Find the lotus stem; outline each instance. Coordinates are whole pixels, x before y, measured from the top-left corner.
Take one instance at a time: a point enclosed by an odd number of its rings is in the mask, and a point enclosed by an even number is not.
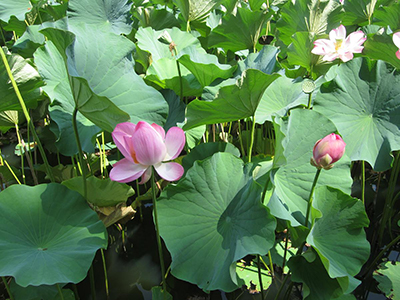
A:
[[[264,293],[262,280],[262,276],[260,264],[260,256],[258,253],[257,258],[257,264],[258,272],[258,276],[260,287],[261,296],[262,300],[264,300]]]
[[[361,161],[362,169],[362,193],[361,195],[362,203],[365,204],[365,161],[363,160]]]
[[[105,258],[103,249],[100,249],[102,258],[103,268],[105,279],[106,298],[108,300],[110,299],[109,294],[108,278],[107,274],[107,270]]]
[[[73,113],[72,119],[72,123],[76,141],[77,146],[78,150],[78,155],[81,168],[81,173],[83,178],[84,198],[87,199],[87,188],[86,175],[87,175],[86,171],[86,167],[84,166],[83,159],[83,151],[81,145],[79,134],[78,132],[76,119],[78,110],[75,106]]]
[[[28,125],[29,126],[31,130],[40,152],[47,172],[51,182],[55,182],[55,179],[50,165],[48,161],[43,147],[39,139],[34,126],[33,122],[32,122],[24,101],[20,92],[9,65],[5,54],[2,48],[0,46],[0,56],[1,56],[7,72],[13,87],[22,109]]]
[[[14,300],[14,298],[9,288],[6,278],[3,276],[1,276],[3,283],[5,287],[10,298],[10,300]]]
[[[159,232],[158,216],[157,211],[156,189],[155,180],[155,170],[152,166],[151,185],[152,193],[153,207],[154,221],[156,229],[156,233],[158,249],[160,262],[163,289],[166,293],[167,289],[167,288],[165,276],[165,268],[163,255],[162,248],[161,238]]]
[[[63,295],[62,290],[57,282],[56,286],[57,286],[58,293],[59,291],[60,299],[63,300],[64,300],[64,296]]]

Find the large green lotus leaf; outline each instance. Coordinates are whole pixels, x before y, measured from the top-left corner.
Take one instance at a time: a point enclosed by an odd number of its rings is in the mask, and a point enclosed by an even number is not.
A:
[[[400,69],[400,60],[397,58],[395,53],[399,50],[394,44],[391,36],[390,36],[385,33],[378,33],[376,34],[369,34],[367,39],[364,44],[364,48],[363,53],[371,59],[382,60],[388,62],[398,69]]]
[[[22,97],[24,99],[25,105],[29,108],[34,108],[37,104],[37,99],[40,95],[40,87],[44,84],[37,71],[33,66],[29,64],[28,60],[23,59],[22,57],[16,54],[6,54],[7,60],[14,78],[17,84]],[[0,67],[0,93],[1,97],[0,106],[0,111],[13,110],[22,110],[21,106],[13,88],[4,64],[1,60]]]
[[[195,100],[189,103],[187,107],[187,122],[184,127],[186,130],[200,125],[234,121],[246,118],[254,115],[264,92],[271,83],[281,75],[275,74],[269,75],[254,69],[247,69],[242,75],[235,85],[225,86],[220,89],[218,95],[214,101],[210,102]]]
[[[31,10],[32,6],[29,0],[2,0],[0,3],[0,20],[4,20],[2,21],[8,22],[11,16],[15,16],[18,19],[22,21],[25,20],[25,14]]]
[[[341,14],[341,6],[338,0],[328,0],[324,1],[316,0],[309,0],[305,1],[289,1],[281,8],[281,17],[278,21],[276,26],[279,33],[279,39],[283,41],[288,46],[292,41],[292,35],[298,32],[308,31],[313,36],[327,33],[332,29],[338,27],[340,20],[336,20],[337,16]]]
[[[400,148],[400,75],[384,62],[380,61],[374,63],[366,59],[358,58],[341,65],[336,71],[337,75],[333,81],[323,84],[315,99],[314,109],[333,121],[346,143],[346,152],[352,160],[365,160],[372,166],[375,171],[383,171],[389,169],[393,159],[391,152]]]
[[[18,285],[25,287],[29,285],[51,285],[58,283],[79,282],[85,278],[96,251],[107,246],[107,233],[103,224],[98,218],[96,213],[90,209],[83,197],[76,192],[69,190],[60,184],[52,183],[38,185],[34,187],[22,185],[13,185],[0,193],[0,217],[2,221],[0,225],[0,249],[2,254],[0,258],[0,276],[13,276]]]
[[[125,202],[130,196],[134,195],[134,191],[131,187],[126,184],[113,181],[109,178],[105,179],[101,179],[91,176],[86,179],[87,185],[87,201],[97,206],[103,207],[106,206],[114,206],[120,203]],[[84,189],[83,184],[82,177],[75,177],[68,180],[62,182],[62,184],[70,189],[78,192],[82,195],[84,195]]]
[[[201,47],[199,40],[189,33],[174,27],[174,28],[157,31],[149,27],[145,28],[140,27],[137,32],[135,36],[137,40],[137,44],[140,49],[147,51],[151,54],[152,63],[162,58],[174,58],[173,55],[169,49],[169,45],[163,43],[158,40],[160,36],[165,33],[169,35],[176,46],[177,51],[179,56],[181,50],[189,46],[195,46],[200,49]]]
[[[203,87],[207,86],[212,83],[215,79],[219,78],[226,79],[232,76],[233,72],[236,70],[237,66],[233,66],[225,64],[220,64],[217,57],[213,55],[207,53],[204,49],[194,46],[190,46],[183,49],[180,54],[178,61],[188,69],[197,79]]]
[[[209,159],[194,164],[185,177],[176,185],[169,186],[162,192],[158,205],[160,232],[172,257],[171,273],[175,276],[183,280],[196,284],[204,290],[220,289],[226,291],[234,291],[240,283],[235,272],[237,260],[249,254],[259,254],[264,255],[273,246],[275,238],[274,232],[276,223],[266,207],[260,203],[262,187],[253,181],[249,172],[249,168],[245,167],[242,161],[229,153],[216,153]]]
[[[12,47],[15,52],[26,58],[29,57],[33,57],[33,54],[37,48],[45,43],[45,37],[38,31],[41,29],[41,25],[31,25],[26,28],[26,30],[22,36],[14,43],[13,47]]]
[[[264,93],[258,106],[255,115],[256,123],[262,124],[266,121],[272,121],[272,115],[285,116],[289,110],[297,106],[303,105],[307,105],[308,101],[308,95],[303,92],[302,87],[302,81],[298,80],[294,80],[283,76],[274,81]]]
[[[307,238],[307,243],[314,247],[317,251],[331,278],[347,276],[355,276],[369,257],[370,247],[363,227],[367,227],[369,223],[363,204],[360,200],[353,198],[339,190],[325,186],[319,186],[315,191],[312,204],[313,208],[317,210],[313,214],[315,218],[314,223]]]
[[[307,251],[305,254],[301,255],[292,256],[288,262],[288,265],[292,273],[291,281],[303,283],[303,296],[305,300],[327,300],[336,299],[343,295],[343,293],[347,290],[350,283],[348,277],[335,278],[331,278],[325,269],[318,255],[311,251]]]
[[[57,138],[56,145],[62,155],[71,156],[77,153],[78,151],[75,141],[75,137],[72,126],[72,115],[75,107],[75,103],[69,82],[68,76],[64,59],[53,43],[49,40],[44,47],[38,48],[34,55],[36,65],[46,84],[43,88],[53,103],[50,107],[50,114],[51,118],[57,125],[52,127],[52,131],[56,134]],[[78,111],[77,118],[77,126],[83,150],[87,152],[93,152],[94,148],[93,144],[95,135],[101,130],[95,125],[80,113]]]
[[[240,151],[233,144],[220,142],[215,142],[213,143],[203,143],[197,146],[191,150],[189,154],[184,157],[182,161],[182,165],[186,171],[192,167],[196,161],[203,160],[209,157],[218,152],[225,152],[230,153],[236,157],[240,157]]]
[[[390,299],[399,299],[400,295],[400,262],[393,264],[391,262],[387,262],[381,265],[380,265],[379,269],[375,271],[373,277],[379,284],[378,286],[381,291],[385,293],[386,297]]]
[[[152,63],[149,67],[147,71],[147,75],[145,79],[157,88],[166,89],[170,89],[174,91],[177,95],[181,95],[181,83],[177,67],[177,63],[175,59],[164,57]],[[181,64],[180,66],[182,82],[182,90],[183,96],[199,96],[203,88],[196,78],[186,67]]]
[[[173,0],[174,4],[178,7],[185,20],[185,21],[189,22],[199,20],[203,20],[207,17],[211,10],[221,2],[221,0]]]
[[[93,92],[100,96],[106,97],[110,100],[120,109],[129,114],[132,122],[137,122],[141,120],[151,123],[164,124],[168,110],[168,106],[161,94],[153,88],[146,85],[142,78],[135,73],[134,66],[131,55],[135,45],[125,37],[102,31],[92,26],[87,26],[82,24],[73,28],[76,39],[67,49],[68,63],[68,70],[72,76],[85,78]]]
[[[279,168],[274,176],[275,190],[273,195],[268,205],[274,215],[282,219],[289,220],[294,227],[304,224],[308,199],[314,177],[317,169],[310,164],[310,160],[314,145],[317,141],[327,135],[336,131],[334,124],[323,115],[312,110],[298,109],[293,109],[288,119],[275,119],[275,122],[279,122],[281,133],[276,143],[282,145],[284,160],[279,162]],[[351,190],[352,180],[350,174],[350,159],[345,154],[334,166],[331,170],[322,170],[317,185],[328,185],[340,189],[344,192],[350,194]],[[274,162],[274,167],[278,166]]]
[[[32,286],[22,287],[16,284],[14,279],[12,280],[10,286],[10,290],[15,300],[61,300],[59,292],[56,285],[48,285]],[[61,289],[64,300],[75,300],[74,293],[69,289]]]
[[[69,7],[68,16],[71,23],[77,24],[81,23],[94,26],[98,28],[102,28],[115,33],[116,34],[128,34],[132,31],[131,23],[132,25],[130,10],[131,5],[128,0],[69,0]]]
[[[250,9],[238,7],[236,15],[229,14],[224,17],[221,24],[214,28],[208,38],[208,47],[219,47],[223,48],[227,51],[230,50],[234,52],[241,50],[249,49],[253,51],[257,49],[258,39],[261,35],[262,30],[271,13],[266,13],[259,11],[251,11]]]

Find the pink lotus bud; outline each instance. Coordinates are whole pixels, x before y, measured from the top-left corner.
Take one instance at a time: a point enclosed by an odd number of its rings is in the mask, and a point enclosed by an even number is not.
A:
[[[327,170],[333,167],[333,164],[339,160],[343,156],[345,149],[346,144],[339,135],[333,133],[328,135],[322,139],[318,140],[314,146],[313,151],[313,157],[310,162],[311,164],[319,169],[323,168]]]

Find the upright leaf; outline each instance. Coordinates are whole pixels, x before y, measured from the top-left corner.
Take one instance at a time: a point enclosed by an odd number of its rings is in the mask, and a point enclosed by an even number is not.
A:
[[[8,22],[11,16],[15,16],[18,19],[22,21],[25,20],[25,14],[31,10],[32,6],[29,0],[2,0],[0,3],[0,20],[4,20],[2,21]]]

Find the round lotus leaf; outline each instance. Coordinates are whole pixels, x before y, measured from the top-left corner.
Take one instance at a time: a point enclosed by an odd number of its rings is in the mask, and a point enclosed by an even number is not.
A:
[[[43,284],[50,285],[57,283],[79,282],[84,279],[97,250],[107,246],[107,234],[104,226],[95,212],[91,210],[82,196],[78,193],[56,183],[50,183],[31,187],[23,185],[15,185],[11,186],[0,193],[0,276],[13,276],[17,284],[23,287],[30,285],[38,286]]]
[[[163,191],[158,204],[158,212],[160,232],[172,256],[171,273],[177,278],[197,284],[201,288],[206,291],[218,289],[226,291],[232,291],[238,288],[243,282],[236,274],[236,261],[249,254],[258,254],[265,255],[274,244],[276,221],[265,206],[260,201],[263,188],[254,181],[251,175],[251,168],[231,153],[215,153],[211,158],[195,162],[192,168],[188,170],[185,178],[179,181],[178,185],[171,185]]]

